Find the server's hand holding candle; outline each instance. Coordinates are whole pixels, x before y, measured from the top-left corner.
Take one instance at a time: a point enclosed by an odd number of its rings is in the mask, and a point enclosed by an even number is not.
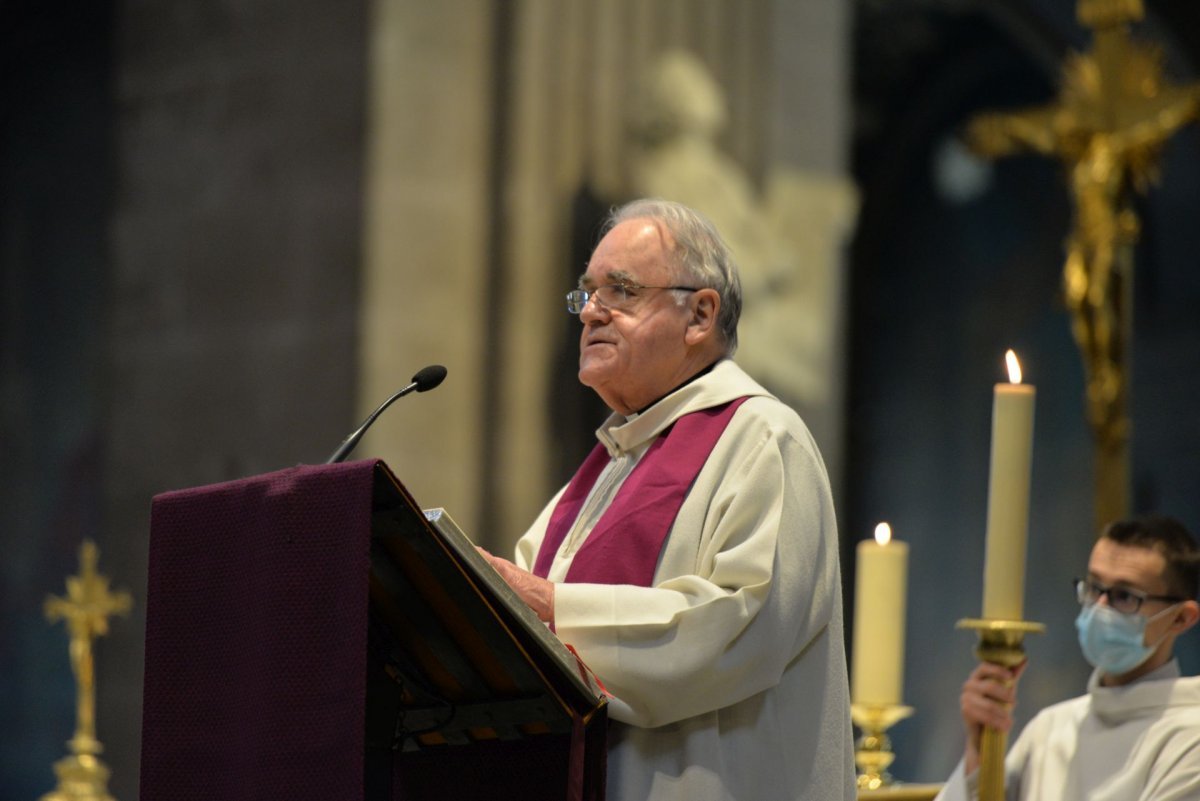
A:
[[[903,673],[908,544],[892,539],[890,525],[881,522],[876,528],[874,540],[864,540],[857,545],[856,584],[852,678],[852,701],[857,704],[884,706],[901,704]]]
[[[994,395],[987,520],[983,615],[987,619],[1018,621],[1022,619],[1033,432],[1035,387],[1021,383],[1021,368],[1014,352],[1008,349],[1006,357],[1010,383],[995,384]]]

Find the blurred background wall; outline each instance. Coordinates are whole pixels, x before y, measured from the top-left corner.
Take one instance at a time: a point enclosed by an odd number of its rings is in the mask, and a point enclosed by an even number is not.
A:
[[[80,541],[98,541],[101,571],[135,595],[135,607],[98,645],[98,727],[116,798],[136,798],[149,503],[154,494],[323,460],[360,419],[426,363],[446,364],[450,377],[435,393],[408,397],[384,416],[354,456],[384,458],[423,506],[444,506],[482,544],[505,551],[579,459],[604,411],[574,380],[575,323],[561,301],[584,267],[602,211],[648,187],[680,151],[719,187],[699,194],[714,218],[754,222],[743,265],[763,278],[757,304],[748,301],[745,355],[809,421],[831,468],[838,500],[848,604],[855,543],[885,519],[912,545],[906,697],[918,714],[895,728],[897,777],[920,782],[944,779],[961,752],[956,690],[971,666],[971,638],[952,626],[980,609],[991,390],[1006,346],[1018,349],[1038,394],[1027,614],[1051,628],[1033,643],[1020,716],[1079,691],[1088,672],[1074,645],[1069,580],[1083,569],[1092,537],[1090,444],[1082,416],[1082,373],[1057,288],[1070,209],[1058,164],[1030,156],[983,163],[960,147],[960,127],[977,111],[1051,100],[1063,54],[1089,43],[1069,0],[809,0],[602,0],[297,2],[161,0],[56,4],[14,0],[0,6],[0,476],[0,797],[33,798],[54,788],[51,770],[74,726],[74,687],[62,629],[43,620],[42,601],[77,570]],[[1140,206],[1133,400],[1135,506],[1174,514],[1200,529],[1197,342],[1200,138],[1192,125],[1169,143],[1161,185]],[[1160,43],[1173,80],[1196,80],[1200,18],[1186,1],[1150,2],[1138,33]],[[697,81],[647,95],[664,56],[684,51],[702,68],[724,113],[710,118]],[[679,151],[648,126],[646,97],[684,121],[716,120]],[[1185,648],[1185,670],[1200,669],[1194,636]]]

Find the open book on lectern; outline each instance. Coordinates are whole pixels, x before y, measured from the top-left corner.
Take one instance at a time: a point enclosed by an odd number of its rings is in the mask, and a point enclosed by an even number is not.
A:
[[[573,726],[588,725],[605,708],[605,694],[575,655],[547,628],[483,557],[443,508],[419,512],[407,492],[382,465],[377,466],[372,517],[367,728],[368,747],[391,749],[410,753],[493,740],[511,740],[570,733]]]

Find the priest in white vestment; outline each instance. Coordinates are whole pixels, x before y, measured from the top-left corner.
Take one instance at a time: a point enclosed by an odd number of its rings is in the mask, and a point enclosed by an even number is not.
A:
[[[1034,717],[1013,744],[1005,761],[1006,798],[1012,801],[1195,801],[1200,798],[1200,678],[1183,678],[1173,654],[1176,639],[1200,620],[1200,606],[1196,601],[1200,555],[1194,540],[1180,522],[1160,516],[1112,523],[1094,544],[1086,576],[1075,583],[1081,610],[1075,626],[1084,656],[1094,667],[1085,695],[1048,707]],[[1011,708],[1016,700],[1016,682],[1023,670],[982,664],[964,684],[961,704],[968,737],[964,758],[938,797],[939,801],[965,801],[976,798],[980,732],[985,725],[1007,731],[1012,725]]]
[[[517,544],[515,563],[488,555],[494,566],[564,642],[572,646],[611,694],[607,790],[613,801],[851,801],[856,792],[844,646],[836,524],[828,480],[820,454],[802,420],[732,362],[741,298],[736,268],[720,236],[703,217],[677,203],[638,200],[614,212],[576,290],[568,294],[568,309],[581,316],[580,380],[599,394],[613,412],[597,432],[598,446]]]

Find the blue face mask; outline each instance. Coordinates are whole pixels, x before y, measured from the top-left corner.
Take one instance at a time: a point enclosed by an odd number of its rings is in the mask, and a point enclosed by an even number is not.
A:
[[[1148,618],[1138,614],[1122,614],[1110,607],[1092,604],[1084,607],[1077,618],[1076,625],[1080,647],[1087,662],[1106,674],[1117,676],[1130,672],[1145,662],[1151,655],[1165,636],[1152,645],[1144,645],[1145,630],[1149,621],[1173,609],[1177,603]]]

